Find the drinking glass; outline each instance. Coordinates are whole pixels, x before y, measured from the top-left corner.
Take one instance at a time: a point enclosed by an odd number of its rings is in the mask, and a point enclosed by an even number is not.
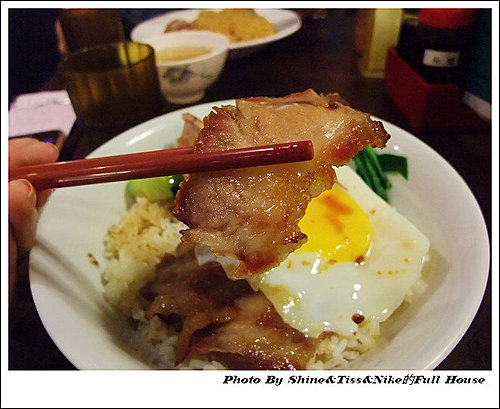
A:
[[[114,42],[125,41],[125,36],[122,22],[118,11],[111,9],[63,9],[60,14],[59,18],[65,41],[69,52],[74,52],[83,48],[95,45]]]
[[[163,98],[161,94],[156,66],[154,49],[150,45],[134,42],[117,42],[90,47],[70,54],[62,60],[59,67],[71,102],[78,119],[90,127],[116,127],[136,124],[160,114],[163,107]]]

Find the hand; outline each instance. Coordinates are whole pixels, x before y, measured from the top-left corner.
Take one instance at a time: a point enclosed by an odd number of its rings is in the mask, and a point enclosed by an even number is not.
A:
[[[9,289],[11,294],[15,286],[17,275],[16,268],[18,260],[29,252],[34,243],[38,218],[38,209],[45,204],[51,192],[47,191],[36,192],[32,185],[25,179],[9,181]],[[54,162],[58,159],[59,151],[55,145],[43,142],[30,138],[9,139],[9,168]]]

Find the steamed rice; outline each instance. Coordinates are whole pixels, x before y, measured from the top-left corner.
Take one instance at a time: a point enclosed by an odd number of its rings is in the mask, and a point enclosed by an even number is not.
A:
[[[168,205],[150,202],[144,198],[137,198],[136,202],[124,216],[118,225],[111,226],[105,238],[105,255],[109,262],[102,275],[105,299],[122,313],[132,318],[137,328],[129,346],[138,354],[141,360],[153,368],[166,369],[174,369],[175,348],[177,341],[177,332],[156,316],[149,321],[145,319],[137,297],[139,290],[154,277],[155,267],[167,252],[172,254],[180,241],[180,230],[186,228],[184,224],[175,219]],[[314,355],[307,364],[307,369],[349,369],[352,363],[362,355],[374,348],[380,337],[379,321],[367,317],[359,326],[355,334],[349,336],[329,335],[320,342]],[[205,357],[193,357],[175,368],[178,369],[227,369],[222,363],[209,360]],[[427,285],[420,279],[409,291],[404,302],[411,302],[423,293]]]
[[[140,308],[137,299],[138,290],[154,277],[155,268],[166,253],[173,252],[180,240],[180,230],[186,228],[184,224],[174,218],[168,206],[149,201],[144,198],[138,197],[135,203],[124,216],[119,224],[111,226],[104,240],[105,256],[109,261],[102,275],[102,279],[104,286],[104,296],[109,303],[117,308],[123,313],[130,316]]]

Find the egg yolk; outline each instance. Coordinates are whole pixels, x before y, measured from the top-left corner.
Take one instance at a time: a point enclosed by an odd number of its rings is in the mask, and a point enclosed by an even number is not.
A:
[[[310,202],[306,210],[305,215],[299,223],[299,227],[308,237],[307,241],[297,252],[314,252],[319,255],[326,258],[331,262],[345,261],[362,262],[370,247],[372,236],[372,228],[367,215],[351,197],[341,188],[335,186],[330,190],[324,192]]]

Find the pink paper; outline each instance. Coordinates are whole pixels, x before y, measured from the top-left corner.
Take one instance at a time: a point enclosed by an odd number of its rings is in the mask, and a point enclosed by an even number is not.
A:
[[[9,112],[9,137],[19,136],[24,135],[55,130],[61,131],[68,135],[76,118],[74,111],[67,93],[64,89],[60,91],[48,91],[30,94],[19,95],[11,105]]]

